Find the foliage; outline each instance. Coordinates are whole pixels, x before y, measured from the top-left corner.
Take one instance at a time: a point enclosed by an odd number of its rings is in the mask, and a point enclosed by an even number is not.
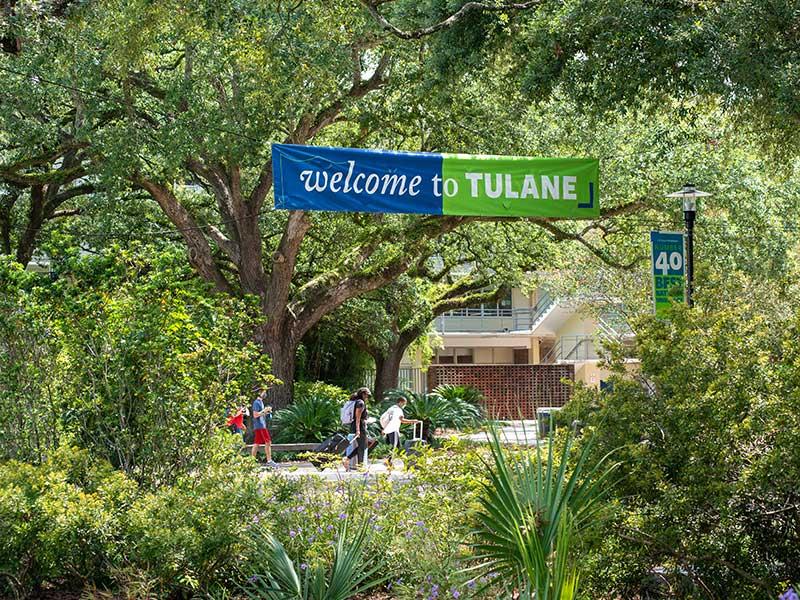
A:
[[[554,434],[550,433],[546,458],[538,445],[536,455],[509,456],[502,447],[498,431],[491,431],[491,445],[493,464],[489,468],[489,480],[479,497],[480,507],[477,512],[473,546],[481,562],[474,570],[482,573],[497,572],[508,587],[518,589],[524,598],[573,600],[577,595],[578,578],[577,559],[573,546],[576,536],[595,522],[603,507],[602,501],[609,489],[610,479],[618,465],[608,463],[607,456],[593,463],[587,461],[592,443],[584,445],[575,460],[575,465],[568,471],[574,440],[569,434],[557,452]]]
[[[5,456],[39,460],[63,438],[67,437],[141,481],[152,485],[168,481],[204,462],[205,444],[213,431],[222,424],[226,407],[246,403],[252,384],[269,380],[269,361],[251,341],[256,321],[250,302],[210,294],[207,286],[193,278],[179,255],[146,248],[137,251],[109,252],[93,258],[74,258],[63,265],[59,279],[53,282],[14,274],[14,268],[2,272],[12,293],[0,302],[0,343],[10,351],[2,354],[4,377],[0,387],[0,430],[9,440],[0,447]],[[24,285],[12,283],[20,278],[28,281]]]
[[[379,585],[383,581],[376,574],[380,568],[379,557],[372,560],[377,563],[369,567],[364,551],[370,523],[365,519],[352,535],[348,535],[348,521],[344,520],[337,533],[330,567],[320,562],[311,565],[297,564],[291,560],[281,542],[272,534],[261,529],[253,530],[255,558],[252,563],[253,575],[249,577],[245,590],[249,598],[265,598],[269,600],[348,600]],[[302,579],[298,572],[298,567],[302,573]]]
[[[264,490],[268,500],[251,527],[269,529],[283,545],[295,565],[330,564],[337,531],[344,520],[357,522],[367,517],[369,528],[364,553],[367,557],[382,557],[379,576],[389,582],[386,586],[392,597],[407,599],[427,597],[435,590],[441,590],[440,598],[455,592],[463,598],[475,598],[473,584],[458,572],[461,563],[469,558],[468,548],[463,544],[469,533],[465,526],[469,516],[477,507],[476,498],[486,477],[480,457],[483,451],[456,441],[446,440],[442,450],[427,450],[419,456],[413,469],[413,483],[394,483],[383,477],[369,482],[362,478],[346,481],[326,482],[313,477],[296,479],[274,476],[266,479]],[[247,564],[241,572],[243,582],[255,573]],[[425,549],[425,560],[420,560],[420,548]]]
[[[106,463],[93,460],[87,452],[63,446],[40,468],[13,460],[0,464],[0,517],[0,571],[10,574],[19,585],[18,594],[37,587],[44,582],[59,582],[67,586],[89,581],[104,583],[109,581],[111,569],[121,558],[126,520],[125,513],[137,491],[136,485]]]
[[[800,540],[793,525],[798,519],[797,482],[800,477],[800,428],[797,384],[800,368],[797,333],[800,328],[800,317],[778,318],[774,308],[737,292],[735,283],[728,279],[728,294],[718,293],[698,296],[704,310],[675,309],[669,322],[647,319],[639,325],[637,343],[641,359],[641,375],[634,381],[615,376],[613,392],[580,391],[575,413],[594,433],[597,455],[619,445],[625,476],[619,490],[620,516],[606,534],[606,541],[589,561],[599,567],[586,583],[596,596],[639,593],[657,571],[675,584],[689,580],[681,597],[693,597],[701,588],[714,595],[747,600],[779,593],[774,583],[797,580]]]
[[[292,404],[276,412],[273,421],[276,431],[275,442],[307,442],[322,441],[342,427],[340,416],[341,403],[337,400],[329,397],[312,395],[295,399]]]
[[[37,302],[34,290],[41,281],[41,276],[25,272],[19,264],[11,261],[9,257],[0,256],[0,319],[0,398],[0,458],[39,461],[58,445],[60,429],[58,418],[58,393],[52,375],[56,372],[59,347],[54,335],[55,324],[47,305]]]
[[[156,597],[165,597],[178,590],[196,592],[225,582],[226,574],[249,553],[249,540],[241,534],[242,525],[263,503],[252,462],[231,453],[226,434],[215,436],[207,464],[192,475],[180,478],[175,485],[150,492],[140,489],[134,481],[104,461],[92,457],[87,451],[63,446],[39,467],[11,460],[0,465],[0,570],[17,583],[15,593],[22,593],[50,583],[64,587],[91,585],[147,588]]]
[[[166,486],[138,498],[131,506],[127,514],[127,533],[132,549],[127,555],[127,570],[146,573],[153,586],[161,592],[157,596],[167,595],[171,589],[180,589],[192,592],[210,589],[213,585],[226,584],[238,565],[252,554],[252,546],[244,531],[245,526],[266,502],[259,489],[258,469],[249,457],[238,457],[232,453],[226,432],[214,437],[209,461],[194,473],[179,478],[173,486]]]
[[[454,402],[460,400],[476,406],[480,406],[484,399],[482,392],[473,386],[465,385],[442,384],[433,389],[432,393],[437,394],[450,402]]]
[[[309,382],[307,381],[300,381],[295,384],[294,391],[294,401],[302,400],[311,397],[315,397],[328,399],[334,404],[342,405],[349,399],[350,393],[343,388],[320,381]]]

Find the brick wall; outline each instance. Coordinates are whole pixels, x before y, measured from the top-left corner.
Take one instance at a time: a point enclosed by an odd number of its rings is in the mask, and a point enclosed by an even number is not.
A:
[[[572,387],[562,382],[563,378],[574,381],[574,366],[570,364],[548,365],[524,365],[505,364],[501,365],[431,365],[428,371],[428,390],[441,384],[470,385],[480,390],[485,395],[487,412],[491,417],[505,419],[534,419],[537,407],[554,406],[562,406],[571,396]]]

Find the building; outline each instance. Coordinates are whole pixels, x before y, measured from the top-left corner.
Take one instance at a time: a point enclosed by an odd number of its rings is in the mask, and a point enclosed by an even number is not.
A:
[[[583,382],[586,386],[601,387],[611,373],[600,366],[599,348],[604,340],[632,341],[632,334],[613,310],[606,310],[597,317],[597,302],[590,298],[573,298],[555,297],[542,287],[529,295],[515,288],[505,297],[494,303],[452,311],[437,318],[434,325],[443,345],[437,351],[425,374],[413,357],[405,357],[400,373],[400,385],[420,392],[443,383],[474,385],[486,395],[488,411],[499,418],[535,418],[536,409],[545,406],[562,406],[571,396],[573,388],[568,381]]]

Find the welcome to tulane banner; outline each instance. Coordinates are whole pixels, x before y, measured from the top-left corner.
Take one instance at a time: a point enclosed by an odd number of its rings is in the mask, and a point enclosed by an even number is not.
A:
[[[541,158],[405,152],[272,144],[275,207],[281,209],[394,213],[411,213],[498,217],[507,216],[548,217],[574,219],[586,219],[599,216],[599,168],[597,159],[563,158]]]

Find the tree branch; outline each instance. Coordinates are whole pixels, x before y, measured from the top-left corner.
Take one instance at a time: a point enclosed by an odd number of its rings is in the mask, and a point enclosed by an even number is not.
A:
[[[296,304],[298,309],[295,334],[298,340],[325,315],[332,311],[346,301],[361,294],[377,289],[396,278],[405,271],[425,252],[426,242],[452,230],[462,224],[469,222],[470,217],[428,217],[415,223],[412,230],[407,233],[403,247],[396,254],[394,258],[379,268],[372,267],[352,273],[343,277],[338,272],[334,278],[322,276],[315,279],[313,285],[304,287],[304,294]]]
[[[299,251],[303,240],[311,225],[311,221],[306,212],[294,210],[290,212],[283,234],[276,250],[273,255],[273,262],[267,285],[265,304],[265,313],[275,321],[281,316],[287,306],[291,284]]]
[[[542,4],[544,0],[532,0],[525,2],[507,2],[499,4],[490,4],[483,2],[468,2],[449,17],[440,22],[428,27],[414,30],[403,30],[389,22],[377,9],[379,5],[387,2],[389,0],[359,0],[383,29],[399,38],[407,40],[419,39],[453,26],[466,17],[469,13],[478,12],[521,11],[530,9]]]
[[[50,217],[52,219],[62,218],[80,215],[82,211],[79,207],[74,209],[69,209],[54,211]]]
[[[172,222],[179,229],[188,249],[190,262],[202,277],[216,286],[217,290],[233,294],[233,290],[230,284],[216,264],[208,241],[189,212],[178,200],[169,188],[138,175],[133,175],[132,180],[135,184],[149,192]]]
[[[556,241],[576,241],[588,249],[593,254],[610,266],[625,270],[632,270],[640,261],[642,257],[637,257],[627,264],[619,262],[600,249],[590,243],[583,237],[579,234],[565,231],[557,227],[552,222],[541,220],[536,220],[535,223],[546,230],[551,233]]]
[[[240,255],[238,246],[228,238],[216,227],[210,224],[207,228],[209,236],[215,243],[225,254],[232,262],[238,265],[240,260]]]

